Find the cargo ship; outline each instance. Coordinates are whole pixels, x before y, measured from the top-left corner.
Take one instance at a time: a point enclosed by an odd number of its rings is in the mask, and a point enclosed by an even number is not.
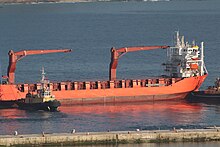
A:
[[[208,74],[204,61],[204,46],[202,41],[200,47],[193,42],[190,44],[184,41],[184,36],[180,36],[178,31],[176,33],[173,46],[143,46],[115,48],[111,48],[111,59],[109,71],[109,80],[103,81],[70,81],[52,82],[48,84],[56,98],[56,99],[60,101],[62,105],[69,105],[107,103],[133,102],[152,101],[163,100],[184,99],[190,92],[198,90]],[[119,58],[129,52],[154,50],[157,49],[167,49],[167,62],[162,64],[164,66],[165,74],[159,77],[140,79],[117,79],[116,74],[117,67]],[[26,84],[15,84],[14,78],[16,62],[27,55],[61,52],[69,52],[72,50],[66,49],[62,50],[29,50],[17,52],[9,51],[9,61],[8,72],[6,78],[6,82],[0,85],[0,101],[9,101],[21,99],[29,92],[34,93],[40,88],[40,83]]]

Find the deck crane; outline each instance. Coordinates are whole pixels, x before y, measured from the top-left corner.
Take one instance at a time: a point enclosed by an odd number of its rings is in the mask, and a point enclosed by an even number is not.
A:
[[[136,47],[125,47],[117,49],[116,50],[113,46],[113,48],[111,48],[111,60],[109,74],[109,80],[114,81],[112,80],[116,80],[116,70],[118,63],[118,59],[123,55],[129,52],[132,52],[146,50],[162,49],[166,49],[170,47],[171,46],[138,46]]]
[[[10,84],[14,84],[15,80],[15,73],[17,61],[21,60],[23,58],[28,55],[45,54],[52,53],[65,52],[63,53],[67,52],[71,52],[73,50],[69,49],[51,49],[49,50],[23,50],[16,52],[15,52],[12,50],[11,49],[8,53],[9,57],[9,63],[7,73],[8,83]]]

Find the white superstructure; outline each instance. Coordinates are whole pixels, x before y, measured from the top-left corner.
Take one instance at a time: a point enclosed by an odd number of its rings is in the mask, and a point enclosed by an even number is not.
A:
[[[201,76],[208,72],[207,71],[205,67],[204,60],[204,49],[203,42],[201,42],[201,46],[200,47],[196,45],[194,41],[190,45],[188,42],[184,42],[184,36],[180,36],[179,33],[180,32],[176,32],[175,38],[174,47],[170,47],[167,51],[167,62],[164,64],[165,66],[166,75],[172,77],[184,77]]]

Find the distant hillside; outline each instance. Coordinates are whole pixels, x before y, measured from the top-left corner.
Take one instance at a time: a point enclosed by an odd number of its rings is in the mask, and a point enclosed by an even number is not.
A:
[[[206,0],[0,0],[0,4],[3,3],[33,3],[48,2],[85,2],[100,1],[153,1],[151,2],[160,1],[208,1]]]
[[[86,1],[92,1],[90,0],[0,0],[0,3],[32,3],[47,2],[71,2]]]

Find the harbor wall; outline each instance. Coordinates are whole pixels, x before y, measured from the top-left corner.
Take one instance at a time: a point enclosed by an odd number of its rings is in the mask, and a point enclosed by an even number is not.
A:
[[[132,143],[151,143],[174,142],[189,142],[212,141],[220,141],[220,134],[219,129],[199,129],[185,130],[181,129],[177,130],[176,129],[172,130],[140,131],[127,131],[105,132],[97,132],[69,133],[58,133],[48,134],[42,133],[42,134],[12,135],[0,135],[0,145],[4,146],[25,145],[63,145],[77,145],[100,144],[109,144]]]

